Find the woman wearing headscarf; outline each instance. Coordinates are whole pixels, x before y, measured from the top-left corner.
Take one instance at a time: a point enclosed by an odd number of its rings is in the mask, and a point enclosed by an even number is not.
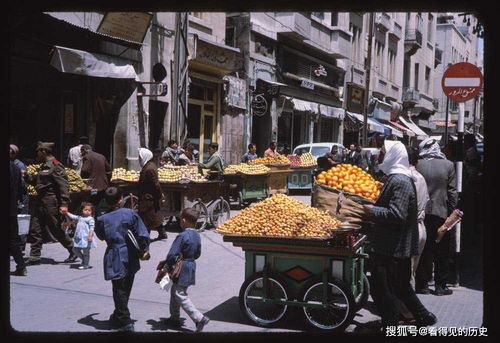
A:
[[[416,295],[410,283],[411,275],[411,256],[418,254],[417,201],[417,196],[410,169],[406,147],[400,142],[386,140],[380,152],[379,159],[379,167],[388,177],[382,189],[379,197],[374,205],[364,205],[364,209],[369,218],[374,224],[371,241],[373,246],[373,253],[370,257],[373,263],[372,278],[372,296],[381,316],[383,331],[388,326],[397,326],[400,318],[400,311],[399,300],[403,303],[416,320],[417,326],[426,326],[435,324],[437,320],[435,316],[425,308]]]
[[[139,182],[139,215],[150,233],[151,230],[157,230],[159,234],[157,239],[163,239],[167,238],[163,225],[163,218],[160,211],[161,203],[164,196],[163,195],[159,181],[158,174],[158,168],[153,159],[153,154],[150,150],[143,148],[139,148],[139,161],[142,168],[140,173]]]

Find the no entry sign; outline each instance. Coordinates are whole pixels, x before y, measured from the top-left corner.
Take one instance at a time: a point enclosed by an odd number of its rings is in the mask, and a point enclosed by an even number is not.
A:
[[[483,76],[479,68],[472,64],[467,62],[461,62],[453,65],[448,68],[443,75],[442,80],[442,89],[446,96],[452,100],[458,102],[464,102],[474,98],[481,90],[483,83]]]

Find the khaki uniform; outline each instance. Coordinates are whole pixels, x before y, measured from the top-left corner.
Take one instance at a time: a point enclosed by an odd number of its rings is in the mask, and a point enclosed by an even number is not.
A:
[[[70,201],[69,196],[69,186],[66,173],[62,164],[55,159],[51,159],[42,165],[41,169],[38,174],[29,177],[28,182],[34,186],[38,194],[34,203],[34,211],[29,231],[28,242],[31,243],[30,260],[39,260],[41,257],[41,252],[43,244],[42,231],[42,227],[46,225],[52,234],[71,254],[72,252],[72,240],[61,227],[62,216],[59,212],[59,206],[68,206]]]

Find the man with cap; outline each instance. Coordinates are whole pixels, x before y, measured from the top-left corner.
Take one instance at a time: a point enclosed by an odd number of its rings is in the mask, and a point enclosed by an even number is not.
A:
[[[70,238],[61,227],[61,215],[67,214],[69,201],[69,185],[64,167],[52,154],[54,143],[39,142],[36,150],[37,158],[43,163],[40,170],[37,175],[27,176],[27,181],[35,187],[37,194],[35,201],[28,240],[31,244],[30,256],[28,262],[29,265],[40,264],[41,258],[41,252],[43,244],[42,233],[42,226],[46,225],[52,234],[68,251],[70,255],[64,262],[68,263],[76,261],[77,257],[73,252],[72,240]]]

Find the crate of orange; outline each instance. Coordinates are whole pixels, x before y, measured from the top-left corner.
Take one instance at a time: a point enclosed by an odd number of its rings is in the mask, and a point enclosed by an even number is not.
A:
[[[321,172],[316,175],[313,188],[312,201],[313,206],[323,210],[328,210],[330,214],[336,216],[342,221],[348,221],[354,223],[359,223],[365,221],[365,216],[362,205],[369,204],[373,204],[380,194],[382,184],[377,181],[369,174],[364,171],[359,167],[347,164],[341,164],[326,171]]]

